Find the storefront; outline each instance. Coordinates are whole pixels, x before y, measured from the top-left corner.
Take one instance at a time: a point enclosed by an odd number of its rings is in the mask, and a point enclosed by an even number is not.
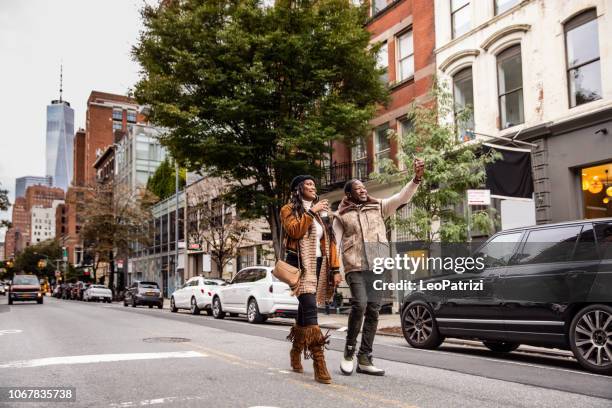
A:
[[[582,168],[580,174],[581,178],[582,198],[582,203],[584,218],[590,219],[595,218],[612,217],[612,161],[601,165]]]

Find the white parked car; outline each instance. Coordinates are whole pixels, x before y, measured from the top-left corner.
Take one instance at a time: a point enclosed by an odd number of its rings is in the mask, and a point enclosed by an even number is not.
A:
[[[87,288],[83,294],[83,300],[88,302],[93,301],[103,301],[111,304],[112,298],[112,293],[110,289],[103,285],[96,284],[92,284]]]
[[[191,278],[180,288],[173,292],[170,299],[170,307],[172,312],[176,312],[180,309],[189,309],[191,313],[195,315],[199,314],[201,310],[205,310],[209,316],[212,314],[212,296],[216,288],[226,284],[224,280],[203,278],[198,276]]]
[[[273,267],[255,266],[240,270],[229,284],[219,288],[213,296],[213,303],[212,307],[213,315],[216,319],[223,319],[226,313],[233,314],[245,314],[250,323],[262,323],[269,317],[296,317],[298,308],[298,299],[292,295],[288,285],[280,281],[272,275]]]

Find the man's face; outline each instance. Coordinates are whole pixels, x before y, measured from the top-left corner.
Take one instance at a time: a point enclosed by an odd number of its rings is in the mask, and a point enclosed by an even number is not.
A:
[[[360,202],[366,202],[367,200],[367,191],[364,185],[361,181],[356,181],[352,184],[351,191],[351,197],[355,200],[356,200]]]

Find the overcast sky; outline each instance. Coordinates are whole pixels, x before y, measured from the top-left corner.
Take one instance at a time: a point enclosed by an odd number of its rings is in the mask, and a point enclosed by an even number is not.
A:
[[[43,176],[45,171],[46,105],[59,97],[59,72],[62,61],[64,67],[63,96],[75,111],[75,130],[85,126],[86,101],[91,91],[96,90],[124,94],[137,82],[139,66],[130,57],[130,49],[136,42],[142,26],[139,12],[145,0],[0,0],[0,181],[2,188],[10,190],[10,201],[14,201],[15,178],[28,175]],[[10,218],[10,210],[0,214],[1,219]],[[4,231],[0,231],[0,241],[3,241]]]

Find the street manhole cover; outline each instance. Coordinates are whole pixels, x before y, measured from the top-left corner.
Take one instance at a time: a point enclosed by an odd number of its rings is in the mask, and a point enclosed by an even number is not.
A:
[[[144,338],[143,341],[149,343],[174,343],[187,342],[191,341],[191,339],[179,337],[152,337],[150,338]]]

